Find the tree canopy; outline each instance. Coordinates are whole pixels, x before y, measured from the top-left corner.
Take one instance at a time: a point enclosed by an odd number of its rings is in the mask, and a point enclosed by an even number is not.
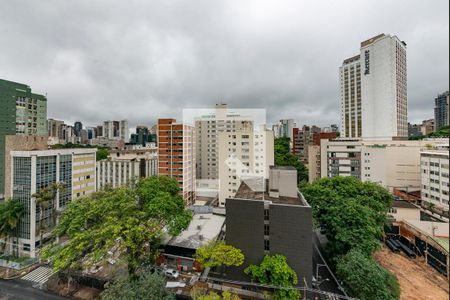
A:
[[[112,283],[109,283],[101,295],[101,299],[106,300],[117,300],[115,299],[128,300],[142,299],[153,300],[176,300],[175,295],[165,288],[166,281],[163,275],[146,271],[135,279],[132,279],[131,277],[119,279]]]
[[[244,256],[241,250],[234,247],[230,245],[226,245],[224,241],[216,242],[218,241],[212,241],[207,244],[197,249],[195,256],[196,260],[206,267],[218,267],[223,265],[228,266],[239,266],[243,264],[244,260]]]
[[[0,238],[4,238],[6,241],[5,245],[11,237],[15,237],[17,241],[15,242],[18,246],[18,235],[16,231],[19,222],[25,212],[25,208],[23,204],[17,199],[8,199],[8,200],[0,204]],[[13,256],[18,256],[18,251],[13,251]]]
[[[221,296],[217,293],[212,291],[207,292],[209,291],[207,289],[194,287],[191,290],[191,298],[195,300],[238,300],[242,299],[237,295],[231,293],[227,291],[223,291]]]
[[[313,215],[321,230],[328,238],[327,252],[331,254],[335,257],[345,254],[353,248],[358,248],[366,254],[370,254],[380,246],[379,239],[382,237],[384,226],[387,222],[387,213],[393,199],[392,195],[385,189],[377,184],[369,182],[362,182],[355,178],[350,177],[343,177],[323,178],[302,188],[302,192],[313,210]]]
[[[281,137],[276,139],[275,138],[274,147],[275,156],[274,159],[275,165],[282,166],[290,166],[294,167],[297,171],[297,182],[300,183],[300,182],[304,183],[308,182],[308,171],[304,164],[300,161],[299,161],[297,157],[290,152],[290,139],[287,137]]]
[[[344,285],[347,291],[353,296],[363,300],[379,299],[386,300],[393,300],[398,299],[400,295],[400,291],[397,279],[389,272],[377,264],[372,257],[368,256],[359,250],[355,249],[350,251],[344,256],[339,259],[336,270],[337,276],[344,281]]]
[[[170,234],[177,235],[188,226],[192,216],[185,206],[175,179],[157,176],[141,179],[134,188],[124,187],[98,192],[70,203],[54,231],[54,235],[67,237],[69,241],[62,245],[51,245],[44,250],[44,257],[52,259],[54,270],[79,269],[87,269],[96,264],[105,262],[112,253],[120,253],[119,257],[127,264],[130,275],[134,274],[137,269],[144,264],[153,262],[157,255],[160,242],[163,235],[166,231]]]
[[[243,271],[253,279],[263,284],[267,284],[281,287],[274,291],[274,299],[289,299],[296,300],[300,298],[300,292],[292,287],[299,282],[295,272],[288,264],[285,256],[276,254],[277,255],[266,255],[260,265],[250,265]]]

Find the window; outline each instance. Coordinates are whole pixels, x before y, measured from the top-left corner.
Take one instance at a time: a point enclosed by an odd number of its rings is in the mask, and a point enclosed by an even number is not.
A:
[[[269,240],[264,240],[264,249],[265,251],[269,251],[270,249],[270,245]]]
[[[268,224],[264,224],[264,235],[269,235],[269,225]]]

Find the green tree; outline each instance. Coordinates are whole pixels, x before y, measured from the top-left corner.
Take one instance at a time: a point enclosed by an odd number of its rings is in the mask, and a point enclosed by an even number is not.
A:
[[[340,258],[337,264],[336,272],[339,278],[344,282],[344,286],[351,296],[356,297],[362,300],[370,300],[374,299],[387,300],[393,300],[398,299],[400,295],[400,291],[397,279],[389,272],[377,264],[372,257],[367,255],[359,250],[355,249],[349,252],[344,256]]]
[[[292,287],[298,283],[298,279],[295,272],[288,264],[285,256],[276,254],[278,255],[266,255],[260,265],[250,265],[243,271],[253,279],[261,283],[280,287],[274,290],[274,299],[287,299],[298,300],[300,297],[300,292]]]
[[[290,152],[290,139],[286,137],[282,137],[275,139],[274,146],[275,157],[274,158],[275,165],[284,166],[290,166],[294,167],[297,171],[297,182],[303,184],[308,182],[308,170],[301,161],[299,161],[297,157]]]
[[[5,202],[0,203],[0,238],[4,238],[7,245],[11,237],[15,237],[16,241],[16,247],[13,248],[13,256],[17,257],[19,254],[18,247],[18,242],[19,237],[17,231],[17,227],[20,220],[23,216],[25,212],[25,208],[23,204],[17,199],[10,199]]]
[[[101,295],[101,299],[106,300],[133,300],[137,299],[156,300],[174,300],[176,296],[165,288],[166,280],[161,274],[147,272],[142,274],[135,279],[129,277],[116,280],[115,282],[108,284],[106,288]]]
[[[119,259],[127,264],[129,274],[133,277],[140,266],[153,263],[159,252],[159,247],[161,239],[166,229],[171,233],[177,234],[189,225],[191,214],[186,209],[182,200],[171,188],[177,184],[175,179],[159,177],[152,177],[139,180],[138,187],[132,188],[124,187],[102,191],[70,203],[53,233],[57,236],[66,236],[70,241],[63,245],[52,245],[46,248],[44,257],[53,260],[53,266],[55,270],[87,269],[94,265],[103,263],[107,260],[109,251],[119,254]]]
[[[105,148],[98,148],[96,152],[96,160],[99,161],[107,158],[109,154],[109,151]]]
[[[346,253],[356,247],[365,253],[370,254],[379,247],[379,239],[382,237],[384,226],[387,222],[387,213],[393,199],[391,194],[384,188],[374,183],[366,182],[362,182],[353,177],[335,177],[331,178],[323,178],[302,188],[302,193],[312,207],[315,221],[320,227],[322,232],[326,235],[328,240],[326,252],[330,254],[335,258]]]
[[[39,237],[40,235],[39,247],[42,248],[43,244],[43,235],[46,230],[51,226],[52,227],[56,226],[57,214],[57,193],[65,190],[64,184],[57,182],[43,188],[37,192],[32,195],[36,200],[36,204],[39,210]],[[44,216],[45,212],[49,207],[51,208],[49,212],[50,216],[48,218]]]
[[[241,299],[238,295],[230,293],[229,291],[224,291],[221,296],[215,292],[209,291],[209,293],[207,289],[194,287],[191,290],[191,298],[195,300],[239,300]]]
[[[218,241],[212,241],[207,244],[197,249],[195,256],[196,260],[206,267],[217,267],[225,265],[226,266],[239,266],[243,264],[244,260],[244,256],[241,250],[234,247],[230,245],[226,245],[225,241],[216,242]]]

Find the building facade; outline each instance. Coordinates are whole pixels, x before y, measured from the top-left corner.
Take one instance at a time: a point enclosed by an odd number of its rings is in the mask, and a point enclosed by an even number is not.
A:
[[[7,135],[26,135],[47,136],[47,100],[45,96],[33,93],[30,87],[24,84],[14,82],[0,79],[0,169],[0,199],[4,199],[5,187],[5,178],[8,174],[5,168],[5,139]]]
[[[195,119],[196,143],[196,164],[197,162],[196,173],[198,179],[219,179],[219,135],[222,133],[232,133],[239,132],[250,125],[254,125],[252,119],[249,117],[242,116],[230,110],[226,104],[216,104],[215,112],[212,114],[205,115]],[[229,135],[223,135],[222,138],[227,138]]]
[[[435,129],[438,130],[443,127],[445,126],[449,126],[449,97],[450,99],[449,91],[447,91],[443,93],[438,95],[435,99],[434,117],[435,121]]]
[[[36,257],[37,253],[36,250],[40,242],[40,224],[44,224],[45,232],[43,235],[44,243],[48,237],[52,228],[52,217],[56,212],[52,210],[60,211],[64,210],[68,203],[74,199],[88,195],[96,190],[95,182],[96,174],[95,164],[96,160],[96,149],[60,149],[56,150],[20,151],[11,151],[11,168],[10,170],[11,182],[10,194],[15,198],[20,200],[25,206],[25,214],[20,221],[18,226],[19,242],[19,254]],[[41,214],[37,205],[36,200],[32,195],[40,190],[49,186],[54,183],[62,183],[65,188],[57,193],[55,205],[49,207]]]
[[[271,167],[268,186],[261,180],[243,180],[235,197],[226,199],[226,243],[242,250],[245,260],[242,267],[234,268],[227,268],[227,277],[238,280],[248,280],[242,269],[251,264],[259,265],[263,259],[265,255],[280,254],[285,256],[289,265],[296,273],[298,277],[298,284],[311,286],[313,267],[312,258],[313,254],[312,237],[312,215],[311,208],[297,189],[297,177],[296,170],[291,167]]]
[[[148,151],[143,154],[134,153],[128,154],[121,154],[117,152],[105,159],[97,162],[97,190],[100,190],[105,187],[109,187],[114,188],[122,186],[127,186],[133,184],[137,179],[158,175],[158,163],[157,154],[152,151]]]
[[[364,181],[368,181],[377,183],[391,190],[395,188],[409,192],[420,191],[421,187],[420,156],[420,151],[429,145],[439,145],[448,144],[448,140],[440,139],[428,139],[430,140],[406,141],[395,140],[379,141],[343,140],[321,140],[321,177],[348,176],[352,176]]]
[[[448,212],[449,206],[449,154],[448,143],[447,147],[443,147],[435,149],[425,149],[420,152],[421,178],[421,192],[422,202],[426,202],[438,207],[443,210]]]
[[[196,163],[195,132],[194,127],[180,123],[177,123],[175,119],[159,119],[158,122],[158,170],[158,174],[175,178],[178,182],[184,199],[188,205],[193,204],[196,198],[195,190],[196,184]]]
[[[273,131],[266,129],[263,125],[259,130],[255,130],[252,123],[249,123],[239,131],[231,132],[223,132],[218,135],[219,145],[218,149],[219,153],[219,206],[225,206],[226,199],[234,196],[239,188],[241,180],[245,178],[260,178],[267,179],[269,176],[269,169],[274,163],[274,142]]]
[[[407,113],[407,92],[406,43],[400,40],[395,36],[380,34],[361,43],[360,54],[345,60],[340,68],[341,104],[342,137],[349,138],[360,138],[373,140],[404,139],[408,138]]]
[[[361,78],[361,67],[360,54],[344,60],[344,61],[340,69],[340,81],[341,103],[341,122],[342,120],[341,129],[342,137],[349,138],[360,138],[362,135],[362,106],[361,101],[362,97]]]
[[[103,122],[102,131],[102,137],[106,138],[107,139],[120,139],[127,143],[129,142],[129,132],[128,121],[126,120],[122,120],[120,121],[105,121]]]

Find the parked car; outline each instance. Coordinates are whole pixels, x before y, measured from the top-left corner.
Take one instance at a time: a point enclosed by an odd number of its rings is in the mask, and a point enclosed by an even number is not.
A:
[[[179,272],[173,269],[165,269],[164,272],[165,275],[170,278],[174,278],[175,279],[179,277]]]

